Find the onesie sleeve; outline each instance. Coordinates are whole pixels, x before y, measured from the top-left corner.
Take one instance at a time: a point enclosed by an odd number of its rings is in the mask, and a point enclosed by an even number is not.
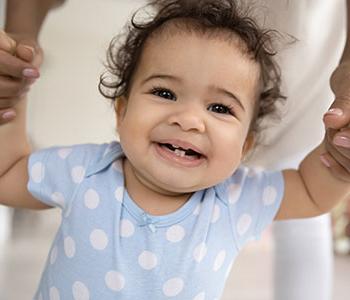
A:
[[[233,176],[217,187],[217,192],[220,198],[227,206],[230,217],[233,234],[238,248],[241,248],[247,241],[260,238],[261,234],[267,226],[271,224],[279,209],[284,193],[284,182],[282,172],[269,172],[250,169],[243,167],[236,171]]]
[[[79,186],[84,181],[86,171],[89,165],[95,161],[107,149],[107,144],[102,145],[87,144],[83,145],[77,145],[65,147],[54,147],[41,150],[30,155],[28,166],[29,179],[27,187],[29,192],[38,200],[50,206],[57,207],[65,210],[74,197],[75,192]]]

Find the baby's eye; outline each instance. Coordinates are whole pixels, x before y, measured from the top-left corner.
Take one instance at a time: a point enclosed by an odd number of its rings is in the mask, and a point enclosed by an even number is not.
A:
[[[229,114],[233,115],[232,111],[231,110],[228,106],[222,104],[214,103],[216,104],[211,104],[208,108],[208,110],[216,113],[223,114]]]
[[[156,88],[152,89],[151,93],[156,96],[170,100],[176,100],[176,97],[174,93],[167,89],[161,88]]]

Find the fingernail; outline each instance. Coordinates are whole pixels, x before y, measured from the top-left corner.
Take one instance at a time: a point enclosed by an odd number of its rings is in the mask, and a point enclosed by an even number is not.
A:
[[[323,164],[328,168],[330,167],[330,164],[326,157],[324,155],[320,155],[320,159]]]
[[[335,145],[343,147],[350,148],[350,139],[347,137],[338,135],[334,137],[333,142]]]
[[[2,114],[2,118],[5,120],[8,120],[14,118],[16,115],[17,114],[13,111],[8,111]]]
[[[34,69],[27,68],[23,70],[22,73],[24,77],[31,78],[38,78],[39,76],[39,72],[35,69]]]
[[[31,52],[34,57],[35,52],[33,47],[25,45],[22,45],[24,48],[30,50],[28,51],[32,51]]]
[[[340,116],[343,115],[343,111],[341,109],[337,108],[332,108],[328,110],[325,114],[332,115]]]

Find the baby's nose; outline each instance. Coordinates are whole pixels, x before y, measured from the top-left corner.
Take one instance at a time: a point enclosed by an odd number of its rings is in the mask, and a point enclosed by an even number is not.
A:
[[[201,133],[205,132],[205,123],[203,115],[198,108],[192,107],[194,108],[184,108],[180,111],[174,112],[169,118],[169,124],[172,125],[176,125],[180,127],[184,131],[197,131]]]

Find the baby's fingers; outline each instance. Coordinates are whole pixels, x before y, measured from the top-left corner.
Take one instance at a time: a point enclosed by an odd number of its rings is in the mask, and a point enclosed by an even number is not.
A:
[[[0,30],[0,49],[10,53],[12,54],[15,52],[16,46],[16,42],[11,38],[2,30]]]

